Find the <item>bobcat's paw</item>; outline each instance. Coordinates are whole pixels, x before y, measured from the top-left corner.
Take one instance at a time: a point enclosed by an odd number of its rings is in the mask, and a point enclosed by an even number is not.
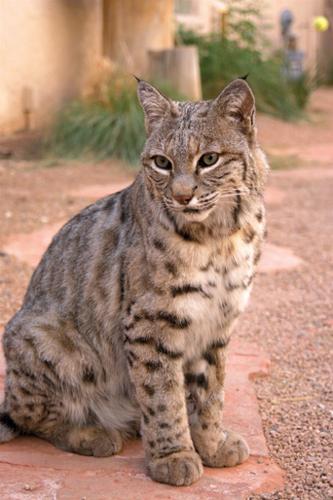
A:
[[[70,429],[62,435],[52,440],[53,444],[59,448],[67,451],[77,453],[82,455],[100,457],[106,457],[111,456],[120,452],[122,448],[122,438],[119,432],[115,430],[104,430],[104,429],[92,426],[86,426],[88,427]]]
[[[213,456],[206,456],[202,458],[204,465],[211,467],[231,467],[243,463],[249,456],[249,448],[246,442],[243,437],[236,433],[232,431],[224,431],[226,438],[221,443],[221,444],[216,452]]]
[[[198,454],[193,451],[182,451],[164,457],[152,459],[151,460],[148,465],[148,470],[151,477],[156,481],[178,486],[187,486],[193,483],[199,479],[203,472],[202,462]]]
[[[109,430],[108,432],[100,431],[101,432],[96,432],[95,436],[91,436],[91,440],[88,440],[81,443],[86,452],[85,454],[90,454],[96,457],[106,457],[114,455],[118,453],[122,450],[123,441],[119,432],[115,430]]]

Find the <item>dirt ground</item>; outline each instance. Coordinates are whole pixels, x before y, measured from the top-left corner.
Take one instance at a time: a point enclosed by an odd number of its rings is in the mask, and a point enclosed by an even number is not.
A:
[[[333,349],[332,341],[333,239],[333,90],[322,89],[313,96],[309,120],[298,124],[284,123],[268,117],[259,117],[260,140],[272,159],[274,165],[283,169],[272,172],[269,185],[284,195],[279,200],[271,201],[268,206],[268,241],[274,244],[291,248],[304,261],[303,265],[293,270],[257,275],[249,309],[239,322],[238,338],[253,341],[266,349],[270,355],[272,363],[270,375],[255,381],[266,438],[272,456],[286,472],[286,486],[284,491],[250,498],[326,500],[333,497],[332,463],[333,405],[332,383]],[[98,164],[66,163],[62,162],[47,166],[41,161],[0,160],[0,330],[20,304],[32,269],[1,250],[9,235],[30,231],[69,217],[92,201],[87,197],[75,197],[70,193],[79,187],[125,180],[136,175],[133,170],[117,162]]]

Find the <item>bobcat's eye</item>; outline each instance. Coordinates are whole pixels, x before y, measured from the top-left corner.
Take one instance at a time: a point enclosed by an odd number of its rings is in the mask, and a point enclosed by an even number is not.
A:
[[[201,157],[198,162],[201,167],[209,167],[215,164],[217,161],[219,157],[220,156],[216,153],[212,152],[213,153],[207,153],[201,156]]]
[[[161,169],[166,170],[171,170],[172,166],[171,162],[165,157],[161,155],[156,155],[153,159],[156,166]]]

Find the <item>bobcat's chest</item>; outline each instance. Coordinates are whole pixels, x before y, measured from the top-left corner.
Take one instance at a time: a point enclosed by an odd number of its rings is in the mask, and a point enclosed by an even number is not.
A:
[[[177,311],[181,314],[188,316],[192,321],[188,333],[189,337],[186,346],[186,359],[192,359],[199,355],[215,340],[228,336],[232,325],[237,317],[245,308],[249,297],[254,270],[253,261],[254,250],[253,245],[247,244],[237,234],[217,251],[209,253],[205,265],[198,254],[199,265],[191,267],[187,277],[187,282],[175,297]]]

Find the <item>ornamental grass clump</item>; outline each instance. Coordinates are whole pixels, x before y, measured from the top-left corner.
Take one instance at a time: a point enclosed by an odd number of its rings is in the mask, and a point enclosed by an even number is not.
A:
[[[60,112],[53,127],[48,144],[48,148],[52,155],[65,158],[93,158],[99,160],[110,158],[119,159],[131,164],[137,164],[145,141],[145,134],[143,114],[138,102],[135,79],[114,76],[100,85],[90,96],[70,103]],[[156,83],[157,87],[164,93],[175,99],[183,100],[184,96],[180,95],[166,83]]]
[[[137,100],[136,85],[112,80],[103,85],[103,89],[84,99],[74,101],[68,104],[59,114],[52,131],[49,143],[50,149],[56,156],[71,158],[86,157],[91,156],[101,160],[110,157],[117,158],[132,163],[136,163],[144,143],[143,115]]]

